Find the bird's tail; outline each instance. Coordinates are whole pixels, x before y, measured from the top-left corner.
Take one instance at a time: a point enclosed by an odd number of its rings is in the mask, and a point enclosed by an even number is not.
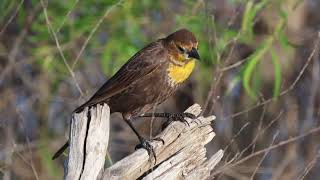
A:
[[[69,146],[69,140],[61,147],[60,148],[53,156],[52,159],[53,160],[59,157]],[[84,103],[84,104],[80,106],[73,111],[73,113],[78,113],[82,111],[87,105],[87,103]]]
[[[84,104],[76,108],[73,112],[74,113],[78,113],[82,111],[83,111],[84,108],[88,106],[87,103],[84,103]]]
[[[69,141],[67,141],[54,155],[52,158],[52,160],[56,159],[58,157],[66,150],[66,147],[67,149],[69,145]]]

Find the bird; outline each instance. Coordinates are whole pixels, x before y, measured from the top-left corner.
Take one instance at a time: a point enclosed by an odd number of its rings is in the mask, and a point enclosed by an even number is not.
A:
[[[124,120],[136,135],[140,142],[135,148],[145,148],[150,156],[151,153],[156,160],[155,154],[149,140],[146,139],[140,135],[132,123],[133,120],[140,117],[158,117],[167,118],[167,125],[173,121],[178,121],[187,122],[184,117],[195,118],[193,114],[187,113],[146,113],[152,108],[160,104],[174,94],[177,90],[189,77],[193,71],[197,60],[201,60],[198,51],[198,42],[194,34],[187,29],[183,28],[168,35],[167,37],[159,39],[147,45],[130,58],[105,84],[103,84],[89,100],[74,110],[73,113],[78,113],[82,111],[87,107],[92,107],[98,104],[107,103],[110,108],[110,113],[120,112]],[[69,145],[69,140],[54,154],[53,159],[59,157]],[[164,143],[162,139],[156,138],[152,140],[158,140]]]

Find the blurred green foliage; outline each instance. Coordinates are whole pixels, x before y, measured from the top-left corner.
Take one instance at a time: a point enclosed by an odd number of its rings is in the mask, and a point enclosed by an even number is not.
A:
[[[206,96],[211,83],[212,73],[212,68],[225,66],[222,57],[229,45],[234,42],[242,43],[254,48],[254,52],[244,60],[245,62],[240,68],[239,74],[230,81],[234,84],[241,81],[243,86],[249,97],[256,101],[263,84],[262,69],[261,65],[263,60],[269,60],[264,57],[270,55],[270,60],[273,67],[274,78],[273,91],[273,96],[276,100],[281,91],[282,77],[282,65],[274,45],[277,41],[282,48],[289,52],[295,46],[290,43],[286,35],[287,12],[282,8],[287,1],[265,0],[256,1],[252,0],[231,0],[227,3],[242,4],[243,12],[239,27],[231,27],[222,23],[210,12],[204,7],[206,2],[190,0],[171,1],[131,0],[120,1],[116,0],[48,0],[46,3],[49,20],[57,36],[68,64],[76,71],[94,62],[100,64],[101,69],[107,77],[111,76],[136,52],[150,42],[162,37],[176,29],[184,27],[189,29],[195,33],[199,41],[199,47],[202,60],[200,70],[196,76],[200,81],[200,88],[205,90],[204,96]],[[49,33],[47,23],[39,0],[30,0],[27,5],[21,5],[23,1],[19,0],[0,0],[0,25],[5,24],[15,13],[16,9],[20,8],[17,14],[16,24],[21,30],[26,24],[26,18],[39,6],[39,14],[31,24],[30,33],[25,40],[29,46],[23,48],[35,61],[35,66],[49,75],[51,93],[55,94],[61,81],[65,80],[70,74],[58,51],[53,35]],[[267,8],[275,8],[277,20],[274,27],[257,42],[257,35],[254,30],[258,15]],[[51,153],[44,148],[39,150],[45,168],[52,177],[57,170],[49,158]],[[75,61],[83,45],[101,18],[103,22],[94,33],[76,64]],[[49,140],[45,133],[41,137],[41,143],[47,144]],[[165,24],[168,18],[175,23]],[[175,7],[178,9],[166,9],[169,7]],[[167,6],[170,2],[174,5]]]
[[[242,76],[243,78],[243,85],[246,91],[251,98],[257,99],[258,90],[251,88],[250,81],[252,77],[257,78],[254,75],[253,77],[254,71],[259,71],[259,67],[257,70],[257,66],[267,53],[271,53],[271,58],[274,68],[274,78],[275,76],[274,85],[273,96],[275,99],[279,96],[281,88],[281,66],[280,61],[273,46],[274,43],[277,39],[284,48],[290,48],[290,44],[285,36],[284,31],[285,24],[287,20],[287,16],[285,11],[281,10],[281,3],[277,3],[276,6],[279,9],[278,14],[278,21],[275,28],[271,34],[267,37],[265,39],[258,49],[257,47],[255,52],[247,58],[247,62],[244,68]],[[255,17],[262,7],[266,6],[268,1],[263,0],[253,5],[253,1],[248,1],[246,7],[243,20],[242,26],[241,33],[243,33],[245,38],[244,40],[251,40],[253,35],[253,24]],[[262,79],[258,79],[259,83]]]
[[[159,37],[146,36],[144,29],[145,26],[157,27],[164,15],[162,14],[163,3],[171,3],[168,1],[164,2],[144,0],[140,1],[130,0],[125,1],[105,0],[87,1],[72,0],[68,1],[47,1],[47,9],[51,24],[58,37],[65,56],[68,62],[73,68],[85,65],[94,61],[99,61],[103,72],[109,77],[117,71],[122,64],[131,56],[149,42]],[[277,27],[265,39],[251,56],[247,58],[246,63],[240,75],[244,88],[250,97],[256,99],[259,87],[253,89],[253,77],[257,70],[260,62],[267,53],[271,54],[274,67],[274,97],[279,95],[281,87],[281,66],[277,55],[272,46],[275,41],[278,40],[283,48],[291,48],[291,45],[286,37],[284,28],[288,14],[281,8],[286,1],[273,1],[263,0],[256,2],[252,0],[242,1],[231,1],[231,3],[243,3],[244,9],[240,30],[229,28],[222,24],[216,21],[214,16],[206,14],[206,11],[200,10],[196,11],[192,10],[195,6],[195,2],[190,0],[178,1],[185,7],[186,11],[181,11],[173,17],[176,23],[176,29],[180,27],[185,27],[190,29],[198,35],[200,46],[200,52],[203,60],[203,64],[202,68],[209,69],[214,65],[220,65],[221,56],[229,43],[235,41],[255,46],[255,40],[254,27],[257,15],[265,8],[272,6],[277,8],[279,20]],[[57,84],[67,76],[69,76],[68,71],[58,52],[52,35],[48,31],[44,15],[45,14],[41,13],[32,24],[31,30],[34,34],[27,39],[30,43],[38,45],[31,49],[32,55],[43,70],[52,73],[52,85]],[[72,66],[81,48],[75,45],[82,45],[93,29],[98,22],[111,7],[113,8],[104,19],[104,21],[90,40],[78,63],[74,66]],[[14,0],[5,0],[0,3],[0,9],[5,15],[0,17],[2,22],[9,17],[12,12],[22,1]],[[19,11],[18,18],[22,28],[29,9],[24,7]],[[39,6],[39,0],[31,0],[29,3],[34,7]],[[214,44],[210,43],[211,36],[214,36]],[[262,81],[257,76],[255,81]]]

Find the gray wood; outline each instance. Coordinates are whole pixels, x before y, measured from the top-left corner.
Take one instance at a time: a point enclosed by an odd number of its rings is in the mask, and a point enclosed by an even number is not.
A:
[[[66,180],[83,179],[81,180],[97,179],[99,173],[103,170],[106,156],[109,138],[110,124],[110,110],[107,104],[102,105],[98,105],[90,109],[91,119],[89,123],[87,115],[88,113],[88,107],[82,112],[78,114],[73,114],[71,123],[70,142],[70,151],[69,151],[67,168],[65,178]],[[85,143],[87,145],[84,147]]]
[[[109,130],[110,112],[109,108],[106,104],[102,106],[100,105],[90,110],[91,116],[90,123],[87,118],[88,109],[86,108],[83,112],[73,115],[72,119],[70,137],[70,149],[65,179],[81,179],[85,180],[90,179],[128,179],[128,180],[140,178],[146,172],[153,168],[152,172],[141,178],[145,180],[157,179],[155,180],[166,179],[205,179],[209,177],[211,172],[224,155],[221,149],[209,159],[207,159],[205,145],[209,143],[215,136],[211,124],[215,116],[204,117],[200,116],[195,119],[186,118],[190,125],[180,122],[173,122],[163,131],[157,137],[163,138],[165,145],[158,141],[152,141],[151,144],[154,148],[158,162],[155,162],[153,157],[150,158],[145,149],[139,149],[130,155],[117,162],[112,166],[103,170],[109,137]],[[198,116],[201,112],[201,107],[196,103],[185,111]]]
[[[112,166],[106,169],[104,175],[104,179],[136,179],[152,168],[160,163],[162,163],[149,174],[142,179],[185,179],[190,174],[196,179],[204,179],[210,175],[210,172],[221,159],[223,155],[223,151],[221,150],[213,156],[215,159],[206,160],[206,150],[204,146],[212,140],[215,135],[210,124],[215,118],[215,116],[210,116],[205,118],[201,116],[193,120],[186,118],[190,125],[190,127],[183,123],[179,122],[173,122],[162,132],[157,137],[161,138],[166,142],[163,146],[161,142],[156,141],[152,142],[157,158],[157,162],[155,163],[153,158],[150,159],[146,150],[142,149],[137,150],[132,154],[119,161]],[[197,103],[186,110],[188,112],[198,116],[201,112],[201,108]]]

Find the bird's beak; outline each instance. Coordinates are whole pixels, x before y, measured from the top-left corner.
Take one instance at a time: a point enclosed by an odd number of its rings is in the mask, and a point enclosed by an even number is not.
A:
[[[187,53],[189,58],[193,58],[199,60],[200,60],[200,57],[197,50],[195,48],[191,48],[193,49]]]

